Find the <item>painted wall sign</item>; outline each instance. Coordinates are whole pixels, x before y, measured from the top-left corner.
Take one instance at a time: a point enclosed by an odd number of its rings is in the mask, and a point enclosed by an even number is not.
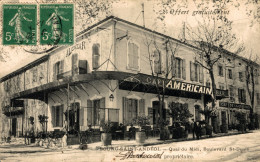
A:
[[[66,57],[70,56],[73,51],[77,49],[83,50],[86,49],[86,45],[85,47],[86,42],[84,41],[81,42],[76,44],[67,49],[67,52]]]
[[[169,80],[165,83],[167,84],[166,87],[170,89],[179,90],[184,91],[197,93],[204,94],[212,95],[212,89],[209,87],[205,87],[205,86],[188,83],[183,82],[179,81],[171,80],[169,82]],[[138,82],[142,83],[143,84],[156,85],[156,79],[153,79],[152,77],[144,75],[139,75],[138,77],[134,77],[126,79],[125,80],[125,81]],[[162,87],[164,86],[165,82],[164,80],[159,78],[158,81],[158,85]]]
[[[251,106],[249,105],[239,104],[233,103],[223,102],[219,102],[219,106],[222,107],[232,108],[245,109],[251,109]]]

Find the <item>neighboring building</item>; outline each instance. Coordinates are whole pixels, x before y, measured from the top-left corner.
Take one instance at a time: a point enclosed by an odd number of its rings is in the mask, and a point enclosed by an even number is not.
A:
[[[48,122],[48,131],[52,131],[56,129],[63,129],[65,119],[69,113],[69,130],[85,131],[90,124],[95,127],[99,127],[102,120],[108,120],[129,125],[136,116],[141,115],[147,115],[151,117],[151,125],[155,124],[155,115],[156,109],[159,105],[157,96],[151,74],[151,68],[148,59],[148,48],[144,41],[147,39],[155,39],[161,52],[159,53],[154,50],[152,69],[163,77],[163,69],[173,62],[174,68],[174,79],[167,85],[169,88],[166,94],[165,108],[163,111],[163,118],[171,120],[167,113],[168,103],[172,102],[187,107],[194,116],[196,122],[205,118],[199,113],[199,109],[203,109],[210,100],[212,91],[210,85],[208,74],[202,67],[195,63],[195,57],[194,50],[199,50],[191,45],[190,45],[156,32],[121,19],[114,17],[109,17],[104,20],[79,33],[76,38],[76,43],[72,46],[61,46],[54,49],[46,55],[7,75],[1,79],[1,87],[3,96],[2,101],[2,108],[3,112],[2,123],[2,134],[10,132],[14,136],[24,135],[29,126],[28,117],[34,117],[34,130],[38,132],[43,130],[38,120],[38,115],[46,115],[49,117]],[[227,54],[223,59],[223,64],[219,63],[217,68],[219,76],[216,76],[218,105],[220,109],[219,114],[220,125],[223,118],[227,119],[228,124],[233,122],[233,111],[242,111],[249,113],[250,106],[249,106],[244,82],[236,78],[245,77],[238,72],[243,72],[243,65],[236,67],[239,63],[243,64],[246,60],[240,57],[233,57]],[[173,46],[178,43],[180,47],[178,51],[171,60],[166,61],[166,52],[163,47],[166,40],[171,41]],[[225,63],[228,59],[232,60],[232,68]],[[259,84],[257,84],[258,94],[260,93],[259,88]],[[258,104],[260,96],[256,95]],[[260,109],[257,105],[256,108]]]

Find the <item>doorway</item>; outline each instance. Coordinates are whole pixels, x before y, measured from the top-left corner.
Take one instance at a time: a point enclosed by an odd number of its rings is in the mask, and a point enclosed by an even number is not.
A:
[[[17,123],[17,118],[13,118],[12,121],[12,134],[11,135],[15,137],[16,137],[16,133]]]
[[[156,114],[158,118],[160,117],[159,112],[159,108],[160,104],[159,106],[159,101],[154,101],[152,102],[153,114],[153,121],[152,119],[153,123],[151,124],[156,124]],[[162,117],[165,121],[166,119],[166,110],[164,105],[163,106],[162,113]]]

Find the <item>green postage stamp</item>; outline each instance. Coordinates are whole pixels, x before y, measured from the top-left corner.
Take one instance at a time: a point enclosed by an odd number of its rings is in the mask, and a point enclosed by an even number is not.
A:
[[[17,5],[14,4],[10,5],[3,5],[3,44],[6,45],[36,45],[36,31],[37,11],[37,6],[35,5]]]
[[[63,45],[67,44],[70,45],[74,43],[74,24],[73,17],[74,19],[73,12],[73,4],[41,4],[40,7],[40,44],[45,45]]]

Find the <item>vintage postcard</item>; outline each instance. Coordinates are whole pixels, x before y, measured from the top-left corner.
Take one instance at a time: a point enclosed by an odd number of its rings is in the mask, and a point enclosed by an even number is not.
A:
[[[147,161],[260,161],[260,133],[259,129],[260,119],[260,45],[260,2],[255,0],[114,0],[3,0],[0,3],[0,117],[0,162],[23,161]]]

